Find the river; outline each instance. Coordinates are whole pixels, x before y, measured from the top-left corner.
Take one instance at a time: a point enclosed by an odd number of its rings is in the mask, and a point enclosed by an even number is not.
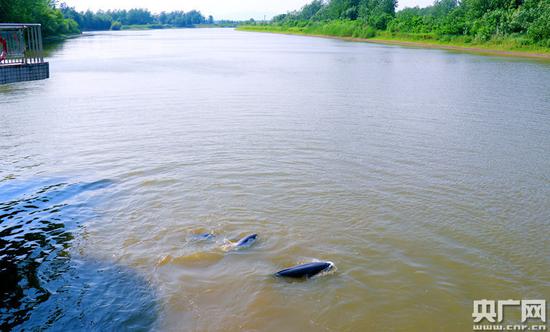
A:
[[[228,29],[186,29],[176,30],[90,33],[67,41],[49,54],[51,79],[0,87],[0,245],[2,289],[1,325],[3,329],[215,331],[471,331],[474,299],[550,299],[550,64],[546,62],[297,36],[241,32]],[[306,281],[293,282],[272,277],[281,268],[316,260],[333,260],[337,271]],[[225,252],[219,246],[254,232],[260,237],[250,249]],[[507,319],[516,323],[520,313],[509,307]],[[202,240],[196,235],[212,231],[214,239]]]

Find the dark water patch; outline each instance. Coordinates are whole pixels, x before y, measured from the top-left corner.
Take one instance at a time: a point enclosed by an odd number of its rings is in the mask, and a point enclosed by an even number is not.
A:
[[[157,319],[158,307],[154,293],[148,282],[135,273],[131,269],[103,262],[82,260],[74,256],[66,266],[63,273],[48,283],[49,296],[47,300],[40,303],[29,313],[29,318],[13,330],[20,331],[50,330],[79,331],[99,330],[104,331],[149,331]],[[47,273],[48,266],[44,266],[38,269],[38,274]]]
[[[102,198],[103,190],[114,184],[109,180],[81,183],[48,179],[35,181],[10,181],[0,186],[0,319],[0,329],[11,329],[25,322],[32,325],[36,317],[42,318],[44,314],[36,316],[34,309],[38,306],[49,314],[53,309],[48,303],[57,303],[60,296],[69,296],[61,302],[70,302],[72,296],[79,292],[84,292],[86,297],[91,296],[91,302],[97,301],[93,295],[88,295],[86,289],[102,285],[108,292],[114,284],[124,296],[131,293],[128,289],[122,293],[124,287],[134,289],[139,292],[140,287],[134,287],[138,283],[131,280],[128,272],[123,272],[112,267],[91,268],[84,264],[71,260],[69,249],[77,234],[80,225],[95,216],[94,208]],[[53,324],[66,316],[75,316],[73,306],[64,306],[59,313],[59,317],[49,317],[43,324]],[[111,294],[111,302],[118,298]],[[128,315],[120,315],[119,319],[123,319]],[[98,321],[91,318],[87,321]]]

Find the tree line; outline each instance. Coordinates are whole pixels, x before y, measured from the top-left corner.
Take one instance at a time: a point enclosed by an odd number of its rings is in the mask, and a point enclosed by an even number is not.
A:
[[[214,24],[214,18],[210,15],[207,19],[199,11],[193,10],[186,12],[182,11],[166,12],[155,14],[146,9],[115,10],[92,12],[93,11],[79,12],[64,3],[58,4],[58,0],[0,0],[0,22],[29,22],[42,24],[42,30],[45,37],[52,36],[74,34],[84,31],[97,30],[119,30],[124,25],[149,25],[153,28],[169,26],[174,27],[192,27],[198,24]]]
[[[351,26],[386,31],[398,34],[430,34],[443,38],[447,36],[462,36],[466,40],[487,41],[494,38],[507,37],[516,38],[527,44],[533,43],[546,47],[550,47],[550,0],[435,0],[432,6],[424,8],[414,7],[396,11],[397,0],[315,0],[300,10],[276,16],[272,21],[272,25],[291,27],[305,27],[313,25],[326,24],[336,26],[335,21],[353,22]]]
[[[65,18],[73,19],[83,31],[100,30],[119,30],[122,25],[152,25],[152,27],[172,26],[175,27],[193,27],[198,24],[213,24],[215,19],[211,16],[205,18],[198,10],[192,10],[188,12],[181,11],[167,12],[162,12],[159,14],[153,14],[148,9],[113,10],[93,12],[89,10],[85,12],[78,12],[73,8],[63,4],[59,7]]]
[[[11,22],[22,23],[38,23],[42,24],[42,31],[45,36],[50,36],[79,33],[80,29],[78,25],[74,20],[64,17],[61,11],[57,8],[55,0],[0,0],[0,22],[7,23]]]

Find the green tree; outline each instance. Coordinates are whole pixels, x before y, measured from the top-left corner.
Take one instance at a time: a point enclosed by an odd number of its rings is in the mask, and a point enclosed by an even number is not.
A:
[[[463,37],[463,40],[472,40],[483,41],[502,38],[516,38],[522,45],[530,43],[550,47],[550,0],[435,0],[432,6],[424,8],[406,8],[396,13],[397,0],[314,0],[300,10],[273,17],[272,23],[280,26],[316,32],[350,36],[372,34],[372,28],[394,32],[418,34],[435,38]]]
[[[122,23],[118,21],[113,21],[111,25],[110,30],[116,31],[121,30],[122,26]]]
[[[52,0],[0,0],[0,22],[23,22],[38,23],[42,24],[42,31],[45,36],[50,36],[66,34],[79,33],[78,24],[73,19],[64,17],[60,9],[56,8],[56,2]]]

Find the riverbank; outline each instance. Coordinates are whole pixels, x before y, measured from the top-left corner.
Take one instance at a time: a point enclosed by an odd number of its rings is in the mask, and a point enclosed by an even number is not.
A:
[[[178,26],[167,24],[144,24],[142,25],[122,25],[120,29],[111,29],[112,31],[123,30],[149,30],[172,29],[184,29],[205,28],[234,28],[236,25],[212,24],[197,24],[190,26]]]
[[[339,30],[332,33],[329,31],[323,31],[309,30],[305,27],[268,26],[264,25],[262,26],[241,26],[236,29],[240,31],[244,31],[274,33],[337,39],[358,42],[362,42],[425,48],[441,49],[475,53],[492,55],[546,59],[550,60],[550,49],[541,47],[534,45],[521,45],[517,40],[509,39],[492,40],[484,43],[475,43],[463,37],[447,38],[442,40],[438,39],[434,39],[434,36],[429,34],[398,34],[366,28],[361,31],[345,31]]]

